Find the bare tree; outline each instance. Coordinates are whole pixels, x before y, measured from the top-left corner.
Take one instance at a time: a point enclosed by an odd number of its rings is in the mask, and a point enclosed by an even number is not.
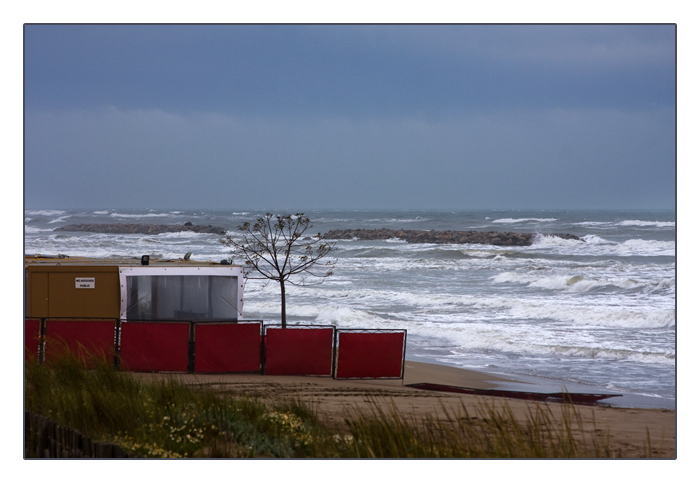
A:
[[[294,215],[273,215],[269,213],[262,217],[258,217],[256,223],[252,225],[248,222],[236,227],[242,234],[242,238],[236,238],[229,235],[219,241],[232,249],[232,259],[241,258],[246,263],[244,273],[247,279],[264,279],[277,281],[280,285],[281,297],[281,320],[283,328],[286,328],[286,300],[285,283],[303,286],[322,282],[330,275],[337,260],[321,262],[334,248],[336,244],[323,242],[321,234],[310,236],[303,235],[312,226],[308,217],[301,213]]]

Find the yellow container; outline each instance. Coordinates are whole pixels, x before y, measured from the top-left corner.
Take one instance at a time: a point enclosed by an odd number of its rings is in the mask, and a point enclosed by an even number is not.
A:
[[[124,320],[228,320],[240,318],[243,300],[242,270],[241,266],[199,261],[150,259],[148,265],[143,265],[140,258],[118,258],[102,259],[80,258],[52,258],[37,256],[25,256],[25,317],[73,317],[120,318]]]

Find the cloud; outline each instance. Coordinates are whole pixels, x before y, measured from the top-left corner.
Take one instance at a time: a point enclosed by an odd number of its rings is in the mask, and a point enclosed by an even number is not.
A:
[[[282,116],[329,115],[363,119],[393,116],[460,115],[467,111],[524,107],[576,107],[589,106],[626,108],[661,104],[673,105],[675,90],[675,26],[621,25],[258,25],[126,25],[98,26],[82,25],[26,26],[26,98],[28,107],[87,108],[110,105],[126,109],[143,108],[182,111],[212,110],[240,115]]]
[[[156,110],[106,108],[76,111],[28,111],[26,119],[26,156],[33,161],[26,175],[27,200],[40,200],[56,186],[64,186],[63,194],[52,196],[64,206],[135,207],[258,207],[262,206],[312,208],[554,208],[584,206],[613,207],[645,206],[649,199],[672,207],[674,188],[674,112],[668,109],[634,114],[612,109],[534,109],[467,115],[447,121],[406,117],[360,121],[339,117],[262,118],[236,116],[214,112],[180,113]]]
[[[673,207],[675,186],[675,25],[26,25],[25,32],[25,183],[27,203],[37,207],[144,207],[461,208]]]

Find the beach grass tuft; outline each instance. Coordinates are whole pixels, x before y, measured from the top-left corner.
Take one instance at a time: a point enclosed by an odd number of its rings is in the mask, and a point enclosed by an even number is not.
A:
[[[458,413],[449,413],[443,408],[443,418],[425,417],[418,419],[409,419],[400,415],[394,405],[389,412],[383,409],[387,405],[376,402],[372,415],[358,414],[346,421],[353,436],[353,456],[361,458],[399,458],[404,457],[421,458],[608,458],[616,456],[609,448],[607,433],[584,431],[581,418],[575,407],[570,404],[562,405],[562,414],[557,419],[549,405],[535,404],[524,421],[518,419],[506,403],[488,405],[482,402],[477,412],[471,415],[463,404]]]

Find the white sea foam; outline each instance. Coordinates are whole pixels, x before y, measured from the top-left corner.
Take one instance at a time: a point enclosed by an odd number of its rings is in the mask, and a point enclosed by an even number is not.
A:
[[[512,272],[505,272],[498,274],[492,278],[493,283],[498,283],[496,284],[505,283],[531,283],[532,279],[529,275],[520,273]]]
[[[373,316],[366,311],[335,305],[336,306],[323,307],[319,309],[316,317],[315,322],[323,324],[332,324],[340,327],[355,328],[361,327],[364,328],[386,328],[387,320],[380,317]]]
[[[511,224],[529,222],[553,222],[558,220],[555,218],[502,218],[500,219],[496,219],[491,223],[496,223]]]
[[[101,215],[105,215],[109,214],[109,211],[107,210],[104,210],[100,211],[94,211],[93,214]]]
[[[568,255],[594,255],[599,256],[603,255],[624,256],[676,256],[675,241],[650,240],[636,239],[627,240],[621,243],[609,241],[597,235],[585,235],[582,240],[566,239],[553,236],[537,235],[531,247],[535,249],[554,249]]]
[[[530,274],[508,272],[497,275],[493,279],[493,283],[497,284],[502,283],[520,283],[532,288],[538,288],[552,290],[566,290],[572,292],[585,292],[601,286],[610,285],[611,283],[587,279],[579,275],[567,275],[537,276]]]
[[[655,221],[633,220],[624,220],[619,222],[613,221],[585,221],[572,223],[573,225],[582,226],[587,226],[599,228],[614,227],[633,227],[637,226],[642,227],[665,228],[675,228],[676,224],[674,221]]]
[[[625,256],[676,256],[676,247],[675,242],[671,241],[644,240],[638,239],[632,239],[624,242],[616,247],[615,254]]]
[[[315,324],[334,325],[344,328],[386,328],[386,320],[372,315],[366,311],[330,303],[312,305],[301,303],[287,305],[287,318],[293,323],[293,318],[309,319]],[[249,300],[244,303],[244,314],[268,314],[275,318],[279,317],[280,308],[279,303],[265,300]]]
[[[69,219],[71,215],[66,215],[49,221],[50,224],[59,223],[60,223],[64,222],[68,217]]]
[[[571,358],[604,359],[620,361],[634,361],[647,364],[675,365],[675,353],[671,351],[642,350],[631,347],[601,347],[596,345],[592,337],[562,338],[561,333],[555,332],[548,328],[513,326],[505,328],[500,327],[496,328],[485,322],[466,326],[458,326],[443,324],[440,328],[444,337],[440,338],[451,345],[453,354],[459,357],[472,353],[485,351],[489,353],[499,352],[532,356],[550,356]],[[425,337],[431,337],[431,327],[409,327],[409,333]]]
[[[671,308],[608,306],[582,306],[570,303],[565,303],[549,300],[545,303],[529,300],[512,300],[504,303],[510,306],[509,312],[510,316],[520,319],[552,319],[556,321],[568,323],[574,327],[579,326],[618,327],[647,329],[656,328],[666,328],[675,326],[675,310]]]
[[[172,213],[153,213],[139,214],[141,213],[133,214],[127,214],[115,212],[110,214],[110,216],[116,218],[128,218],[132,219],[143,218],[148,218],[159,217],[159,218],[172,216]]]
[[[529,344],[529,348],[523,348],[523,353],[554,355],[574,358],[603,359],[623,361],[634,361],[649,364],[675,365],[675,355],[664,353],[639,352],[634,350],[624,349],[607,348],[579,346],[541,345],[533,344]]]
[[[470,257],[479,258],[494,258],[500,256],[502,257],[501,253],[497,251],[485,250],[465,249],[467,250],[461,250],[461,253]]]
[[[675,289],[675,279],[671,277],[652,279],[644,278],[642,273],[617,275],[606,273],[599,269],[589,270],[587,274],[556,274],[552,275],[527,272],[502,272],[492,278],[492,284],[522,284],[532,288],[537,288],[555,291],[564,291],[572,293],[581,292],[587,292],[603,288],[617,288],[625,290],[635,290],[647,293],[662,293],[670,289]],[[640,278],[629,278],[634,276]]]
[[[616,243],[603,238],[597,235],[592,234],[588,234],[580,238],[583,240],[589,245],[613,245]]]
[[[218,240],[219,235],[210,233],[201,233],[193,231],[179,231],[177,232],[168,232],[152,235],[160,239],[189,239],[204,238],[209,237],[216,236]]]
[[[386,240],[387,243],[409,243],[406,241],[395,237]]]
[[[367,219],[366,222],[376,223],[380,222],[385,223],[410,223],[426,221],[427,219],[419,216],[414,218],[377,218]]]
[[[663,228],[670,227],[675,227],[676,223],[672,221],[653,221],[631,220],[625,220],[619,223],[620,226],[632,226],[655,227]]]
[[[567,239],[555,236],[539,234],[537,234],[534,239],[532,245],[534,247],[569,247],[569,248],[582,246],[583,242],[581,240],[571,239]]]
[[[604,221],[600,222],[594,221],[582,221],[584,222],[579,222],[573,223],[573,225],[580,226],[591,226],[596,227],[605,226],[609,226],[613,225],[613,222]]]
[[[51,232],[54,230],[49,228],[47,229],[31,226],[29,226],[25,225],[24,230],[25,228],[25,233],[34,233],[47,232]]]
[[[25,210],[25,215],[38,216],[54,216],[58,215],[63,214],[66,212],[63,210]]]

